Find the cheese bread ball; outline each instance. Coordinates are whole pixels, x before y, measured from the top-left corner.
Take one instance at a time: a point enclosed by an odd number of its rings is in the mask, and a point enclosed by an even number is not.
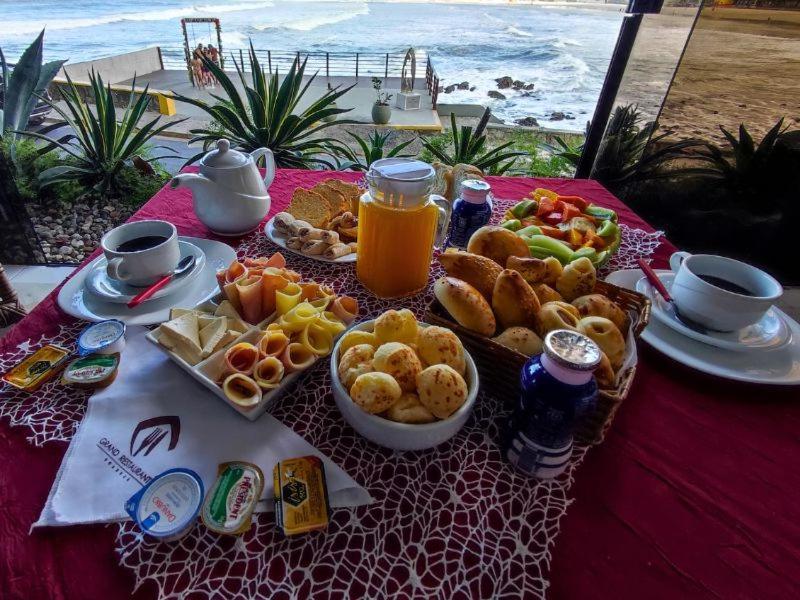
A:
[[[358,376],[362,374],[371,372],[375,370],[373,366],[373,358],[375,351],[371,345],[367,344],[357,344],[346,351],[342,357],[337,370],[340,380],[346,389],[350,389]]]
[[[448,364],[463,376],[466,366],[462,343],[455,333],[448,329],[436,326],[430,326],[419,330],[417,352],[426,366],[437,364]]]
[[[380,346],[374,353],[373,364],[375,370],[389,374],[397,381],[404,392],[414,391],[416,387],[416,377],[422,370],[422,366],[418,357],[412,348],[400,342],[388,342]]]
[[[350,395],[353,401],[361,408],[371,414],[382,413],[391,407],[403,394],[399,384],[391,375],[381,372],[373,372],[359,375],[350,389]]]
[[[437,420],[435,416],[426,408],[421,403],[417,394],[411,393],[404,393],[387,411],[385,417],[391,420],[402,423],[413,424],[419,424],[430,423]]]
[[[448,417],[465,403],[468,393],[467,384],[462,376],[450,366],[442,364],[436,364],[428,367],[417,376],[417,391],[421,403],[434,415],[440,419],[444,419]]]
[[[353,330],[343,335],[340,343],[339,356],[343,356],[348,349],[359,344],[366,344],[370,345],[374,348],[377,348],[380,344],[374,333],[360,330]]]
[[[376,336],[380,343],[393,342],[401,342],[407,344],[411,344],[416,342],[418,327],[416,319],[411,311],[407,309],[403,309],[399,311],[393,310],[388,310],[376,318],[374,324],[374,331]]]

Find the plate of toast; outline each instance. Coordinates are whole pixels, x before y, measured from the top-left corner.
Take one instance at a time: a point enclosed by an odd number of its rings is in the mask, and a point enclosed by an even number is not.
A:
[[[356,261],[358,233],[358,210],[359,200],[363,190],[356,185],[329,178],[309,189],[298,187],[293,193],[292,199],[286,210],[275,215],[265,224],[264,231],[267,237],[282,248],[294,253],[324,262],[348,263]]]

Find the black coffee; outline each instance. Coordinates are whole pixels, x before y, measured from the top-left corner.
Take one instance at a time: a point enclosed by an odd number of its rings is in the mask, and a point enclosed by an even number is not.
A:
[[[135,252],[144,250],[155,247],[167,241],[168,238],[164,236],[151,235],[149,236],[141,236],[122,243],[116,249],[117,252]]]
[[[757,295],[745,288],[737,284],[722,278],[710,275],[704,275],[697,275],[702,280],[714,286],[727,291],[747,296],[754,296]]]

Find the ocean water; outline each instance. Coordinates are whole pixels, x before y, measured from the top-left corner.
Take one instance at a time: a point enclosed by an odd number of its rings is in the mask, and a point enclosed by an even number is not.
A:
[[[0,0],[0,46],[8,57],[14,59],[40,30],[46,26],[45,49],[47,58],[67,58],[75,62],[157,45],[178,51],[182,44],[180,17],[220,17],[225,52],[246,47],[249,38],[258,49],[283,50],[386,52],[402,51],[411,46],[427,50],[444,85],[466,81],[477,89],[440,95],[440,102],[477,102],[490,105],[497,116],[507,121],[528,116],[536,117],[542,126],[580,131],[592,115],[621,22],[622,13],[595,8],[487,3],[428,3],[278,0],[242,0],[224,1],[147,0],[133,4],[108,0]],[[488,91],[497,88],[494,79],[505,75],[535,84],[534,94],[527,96],[505,89],[506,101],[487,98]],[[208,43],[211,32],[206,25],[195,25],[193,43]],[[574,120],[548,121],[548,115],[555,110],[574,116]]]

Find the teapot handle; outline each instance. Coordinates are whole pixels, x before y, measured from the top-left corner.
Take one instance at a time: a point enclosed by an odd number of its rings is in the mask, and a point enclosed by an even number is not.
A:
[[[262,147],[251,152],[250,155],[256,163],[262,156],[265,158],[265,164],[266,172],[264,178],[264,182],[267,187],[270,186],[274,179],[276,171],[276,167],[273,153],[269,148]]]
[[[443,196],[436,194],[430,194],[429,198],[437,205],[439,211],[439,215],[434,243],[434,247],[438,249],[444,250],[444,245],[448,237],[451,213],[452,209],[450,202]]]

